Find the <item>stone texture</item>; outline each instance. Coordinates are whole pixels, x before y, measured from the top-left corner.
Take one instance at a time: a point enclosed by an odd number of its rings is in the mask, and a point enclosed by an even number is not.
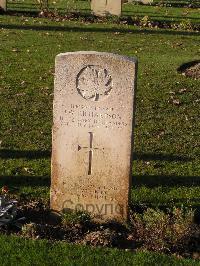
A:
[[[129,4],[130,3],[138,2],[141,3],[145,5],[152,4],[153,2],[153,0],[129,0]]]
[[[119,16],[121,15],[122,5],[122,0],[91,0],[91,9],[95,15],[99,16],[114,15]]]
[[[125,0],[127,1],[122,3],[132,3],[137,2],[141,3],[145,5],[152,4],[153,2],[153,0]]]
[[[145,5],[152,4],[153,2],[153,0],[140,0],[141,3]]]
[[[91,9],[94,14],[94,15],[101,16],[105,16],[106,14],[106,2],[108,1],[104,0],[91,0]]]
[[[5,11],[6,11],[7,1],[5,0],[0,0],[0,9],[4,10]]]
[[[127,219],[131,170],[131,161],[133,138],[133,125],[134,119],[136,72],[137,64],[135,58],[130,58],[107,53],[91,52],[77,52],[61,54],[56,57],[55,87],[54,94],[54,108],[52,160],[51,208],[56,211],[65,211],[69,209],[76,209],[85,210],[93,214],[97,220],[114,220],[122,221]]]

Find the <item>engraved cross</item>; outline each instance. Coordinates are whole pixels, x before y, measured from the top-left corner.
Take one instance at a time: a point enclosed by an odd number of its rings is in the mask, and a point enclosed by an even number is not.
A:
[[[80,147],[82,146],[78,145],[78,151],[80,151],[82,149],[86,149],[86,150],[89,154],[89,160],[88,171],[88,175],[91,175],[92,173],[92,166],[93,154],[94,150],[99,150],[99,148],[94,148],[93,145],[93,136],[94,138],[93,132],[88,132],[89,134],[89,147]]]

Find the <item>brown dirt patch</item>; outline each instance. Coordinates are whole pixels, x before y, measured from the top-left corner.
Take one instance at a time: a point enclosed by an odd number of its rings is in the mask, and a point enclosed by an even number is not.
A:
[[[200,79],[200,60],[196,61],[194,61],[187,63],[184,64],[179,67],[178,72],[181,73],[181,74],[186,76],[197,80],[198,79]]]
[[[64,241],[77,244],[94,246],[111,247],[131,250],[146,249],[155,251],[159,250],[159,245],[151,245],[156,241],[159,244],[161,240],[164,245],[167,240],[165,238],[167,234],[160,234],[160,229],[165,232],[164,228],[169,225],[168,223],[171,219],[169,215],[164,217],[168,219],[162,227],[157,226],[157,220],[154,221],[155,225],[152,229],[143,225],[141,221],[134,218],[139,214],[132,212],[129,226],[116,223],[113,222],[101,224],[96,223],[91,220],[67,222],[62,220],[52,221],[52,214],[50,210],[49,202],[45,203],[41,201],[29,200],[24,199],[18,201],[18,211],[17,218],[25,217],[19,228],[16,227],[11,224],[0,227],[0,233],[8,235],[17,235],[25,238],[38,239],[46,239],[53,242],[56,241]],[[200,226],[193,222],[187,227],[191,230],[183,234],[183,238],[178,243],[175,238],[175,242],[169,243],[169,249],[161,249],[162,253],[176,254],[179,256],[189,258],[200,258],[199,242],[200,230]],[[180,215],[180,222],[182,218]]]

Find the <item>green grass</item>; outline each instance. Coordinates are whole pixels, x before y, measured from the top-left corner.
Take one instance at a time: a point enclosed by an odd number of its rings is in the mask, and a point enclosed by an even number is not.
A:
[[[51,22],[46,19],[29,18],[8,16],[0,16],[1,30],[0,58],[2,67],[0,76],[1,126],[0,139],[2,143],[0,170],[1,176],[9,177],[10,183],[19,184],[19,192],[27,191],[35,197],[36,194],[48,197],[48,189],[50,174],[50,163],[53,87],[54,58],[59,53],[68,51],[89,50],[106,51],[138,57],[139,63],[137,102],[133,172],[133,187],[132,199],[133,203],[145,202],[154,203],[166,199],[166,203],[170,201],[195,205],[200,203],[196,200],[200,195],[198,190],[199,180],[199,122],[199,82],[180,75],[175,71],[182,63],[193,60],[198,59],[199,36],[194,32],[163,30],[140,29],[130,26],[121,26],[113,24],[86,24],[78,22]],[[180,100],[181,106],[176,106],[169,102],[173,92],[174,98]],[[6,182],[7,178],[4,178],[0,181],[2,185]],[[28,178],[26,183],[26,176],[32,176],[35,181]],[[149,190],[152,190],[153,198],[149,197]],[[186,89],[185,93],[180,93],[180,89]]]
[[[133,169],[132,203],[135,205],[160,206],[184,205],[199,209],[200,203],[200,179],[199,134],[200,130],[199,117],[200,82],[185,77],[177,73],[176,69],[183,63],[199,59],[200,52],[199,47],[200,37],[197,32],[137,28],[133,26],[113,24],[111,22],[94,24],[77,21],[54,22],[46,19],[22,16],[0,15],[0,102],[1,106],[0,115],[0,139],[1,143],[0,156],[0,186],[7,184],[16,188],[15,194],[19,195],[24,194],[32,198],[49,199],[52,110],[54,60],[57,53],[82,50],[91,50],[112,52],[129,56],[137,56],[139,61],[135,138]],[[37,257],[35,265],[45,263],[45,258],[50,262],[59,260],[63,263],[63,256],[66,256],[66,265],[80,265],[80,258],[84,258],[84,265],[96,261],[96,264],[127,264],[144,265],[158,261],[164,264],[182,263],[188,265],[186,261],[178,263],[175,259],[150,253],[142,253],[134,254],[112,250],[94,250],[83,247],[77,247],[60,244],[52,245],[46,242],[36,242],[20,240],[1,236],[1,256],[14,264],[17,260],[27,265],[33,256]],[[161,8],[141,6],[131,6],[130,12],[138,10],[142,17],[146,15],[147,7],[149,12],[160,10],[158,15],[162,19],[173,19],[173,15],[180,18],[185,9],[170,8],[170,13],[165,13],[166,8]],[[196,8],[188,11],[193,21],[200,21]],[[18,2],[8,4],[9,9],[16,8]],[[172,103],[172,98],[180,101],[180,106]],[[103,259],[102,254],[106,254],[107,261]],[[31,10],[29,4],[26,10]],[[125,12],[129,5],[125,5]],[[22,6],[27,7],[25,2]]]
[[[135,4],[124,4],[122,7],[122,16],[136,18],[140,19],[147,16],[150,21],[163,21],[173,23],[178,23],[188,20],[192,23],[200,23],[199,10],[194,8],[188,8],[188,6],[190,1],[183,0],[185,1],[164,1],[164,3],[168,3],[172,5],[172,6],[160,7],[162,6],[150,6]],[[57,10],[61,13],[71,12],[79,12],[83,15],[90,15],[90,5],[89,1],[71,0],[67,0],[69,1],[63,0],[57,1],[49,0],[49,7],[51,11]],[[8,11],[26,12],[30,12],[34,13],[39,11],[39,6],[37,0],[8,0]],[[176,7],[176,5],[181,3],[185,5],[182,8]],[[195,1],[192,2],[196,3]]]
[[[21,239],[16,237],[12,237],[2,236],[0,239],[1,248],[0,252],[1,258],[1,265],[64,265],[101,265],[158,265],[158,260],[160,265],[200,265],[197,261],[187,259],[185,260],[167,256],[165,255],[148,252],[139,252],[135,253],[128,251],[121,251],[116,249],[100,248],[93,248],[82,246],[78,246],[56,242],[55,244],[45,241],[37,241]]]
[[[145,16],[148,16],[150,20],[155,21],[164,21],[174,23],[178,22],[183,21],[188,18],[191,22],[196,23],[200,23],[200,18],[198,14],[198,9],[191,9],[186,7],[182,8],[174,7],[166,7],[154,6],[138,5],[134,5],[128,4],[123,6],[123,15],[126,16],[138,17],[141,18]]]

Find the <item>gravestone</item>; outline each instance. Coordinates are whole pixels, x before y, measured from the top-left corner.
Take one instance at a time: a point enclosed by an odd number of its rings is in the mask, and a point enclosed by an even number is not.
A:
[[[99,16],[114,15],[119,16],[121,15],[122,5],[122,0],[91,0],[91,9],[95,15]]]
[[[153,0],[140,0],[141,3],[145,5],[152,4],[153,2]]]
[[[0,0],[0,10],[6,11],[7,4],[7,0]]]
[[[136,2],[141,3],[145,5],[152,4],[153,2],[153,0],[125,0],[127,1],[122,3],[136,3],[134,2],[138,3]]]
[[[52,160],[51,208],[53,211],[64,212],[70,209],[90,212],[97,220],[115,220],[122,221],[127,220],[131,170],[131,163],[133,139],[133,125],[134,121],[136,74],[137,63],[135,58],[131,58],[107,53],[93,52],[76,52],[59,54],[56,58],[54,101],[54,108]]]
[[[132,3],[137,2],[141,3],[145,5],[152,4],[153,2],[153,0],[128,0],[128,3]]]

